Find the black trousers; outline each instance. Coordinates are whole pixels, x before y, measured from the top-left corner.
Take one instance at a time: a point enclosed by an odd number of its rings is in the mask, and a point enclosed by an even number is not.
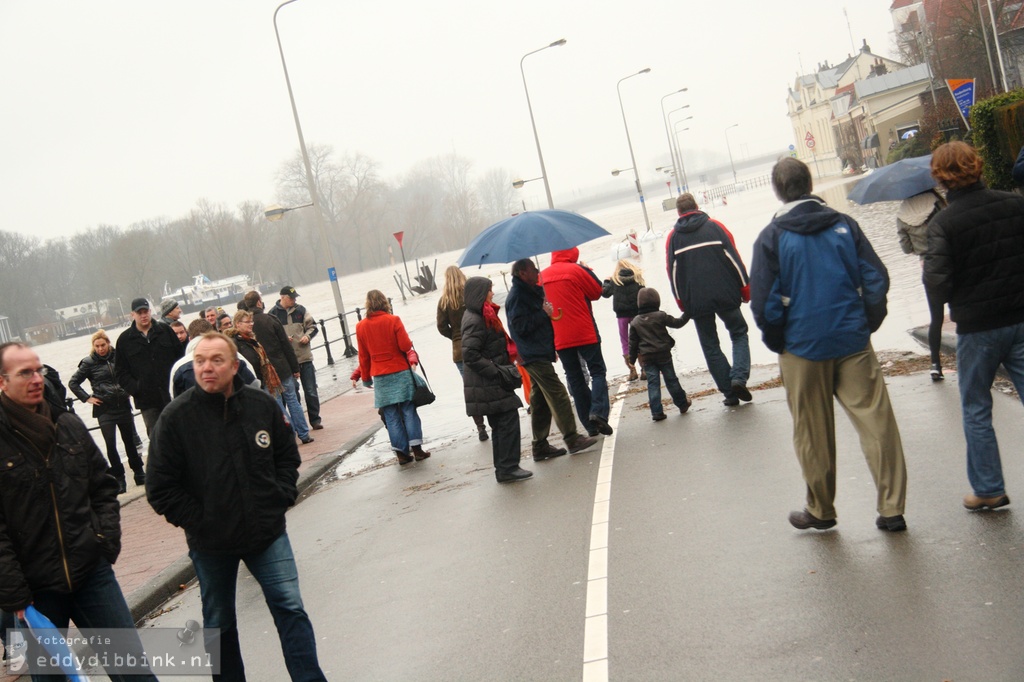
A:
[[[492,451],[496,477],[506,476],[516,470],[519,466],[521,453],[520,444],[521,435],[518,409],[500,413],[486,415],[492,430]]]

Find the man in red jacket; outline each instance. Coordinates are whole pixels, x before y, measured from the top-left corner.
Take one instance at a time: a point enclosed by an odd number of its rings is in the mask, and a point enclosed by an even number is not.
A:
[[[572,248],[552,253],[552,264],[540,274],[546,298],[552,305],[555,311],[551,318],[554,331],[555,347],[565,371],[569,390],[573,398],[579,418],[586,427],[589,435],[611,435],[613,431],[607,421],[610,408],[605,363],[601,351],[599,332],[592,313],[591,302],[602,298],[602,283],[592,270],[578,262],[579,249]],[[581,364],[585,362],[591,377],[591,385],[588,387]]]

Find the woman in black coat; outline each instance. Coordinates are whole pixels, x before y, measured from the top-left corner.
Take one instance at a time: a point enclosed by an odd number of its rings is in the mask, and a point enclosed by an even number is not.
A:
[[[521,437],[518,410],[523,405],[513,390],[522,384],[519,372],[510,360],[508,352],[509,340],[497,316],[498,306],[492,302],[493,294],[491,280],[481,277],[472,277],[467,280],[465,288],[466,310],[462,319],[461,336],[465,402],[468,416],[487,416],[492,430],[492,448],[496,479],[500,483],[519,481],[532,477],[532,472],[520,468]]]
[[[91,336],[92,353],[81,361],[78,368],[68,383],[69,389],[82,401],[93,405],[93,417],[97,419],[105,444],[111,473],[118,480],[120,494],[126,491],[125,471],[117,450],[117,433],[119,429],[136,485],[143,485],[145,481],[144,467],[135,445],[135,427],[128,394],[118,383],[114,374],[115,350],[110,344],[109,338],[102,329]],[[82,380],[88,380],[92,391],[91,395],[82,388]]]

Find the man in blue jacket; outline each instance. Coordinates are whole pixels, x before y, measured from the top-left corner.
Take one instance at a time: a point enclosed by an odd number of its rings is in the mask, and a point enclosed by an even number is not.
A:
[[[878,491],[876,527],[888,531],[906,530],[904,513],[906,472],[900,436],[878,361],[869,340],[885,318],[889,275],[855,220],[830,208],[819,198],[811,195],[812,181],[808,167],[797,159],[785,158],[772,169],[772,184],[777,197],[785,203],[755,242],[751,271],[751,307],[767,348],[779,354],[779,364],[794,425],[794,445],[807,487],[806,508],[789,514],[789,522],[798,529],[827,529],[836,525],[835,507],[836,457],[833,396],[841,403],[854,425]]]
[[[543,287],[539,285],[539,270],[532,260],[525,258],[514,263],[512,270],[512,286],[505,303],[510,336],[516,345],[520,364],[525,368],[531,379],[530,406],[534,461],[540,461],[566,454],[566,449],[552,447],[547,440],[553,416],[570,452],[579,453],[595,444],[595,439],[579,433],[567,391],[555,371],[553,364],[556,358],[553,329],[550,317],[554,312],[552,304],[545,300]]]

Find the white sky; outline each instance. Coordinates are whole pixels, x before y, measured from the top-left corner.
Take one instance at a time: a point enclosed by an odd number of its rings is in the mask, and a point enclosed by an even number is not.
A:
[[[687,86],[689,92],[666,99],[666,110],[690,104],[672,120],[694,115],[680,139],[693,157],[726,156],[725,127],[739,123],[728,135],[737,160],[792,144],[784,96],[801,66],[808,73],[824,60],[837,64],[866,38],[874,53],[889,56],[892,30],[888,0],[746,0],[687,2],[664,0],[576,0],[340,2],[336,0],[300,0],[282,9],[277,17],[306,141],[363,153],[379,162],[383,179],[397,179],[419,160],[453,151],[474,161],[477,173],[499,166],[524,179],[540,175],[519,66],[522,55],[564,37],[569,42],[526,58],[526,75],[552,190],[556,197],[611,181],[610,169],[631,166],[615,82],[648,66],[653,70],[621,84],[632,143],[648,195],[658,197],[665,179],[652,170],[669,159],[660,103],[662,96]],[[128,225],[138,220],[183,217],[201,197],[232,208],[247,198],[274,203],[274,172],[298,147],[271,19],[278,0],[179,0],[162,3],[133,0],[1,0],[0,15],[0,151],[3,161],[0,191],[5,206],[0,229],[50,238],[102,224]],[[522,195],[530,209],[544,207],[542,182],[528,183]],[[691,180],[700,162],[686,163]]]

